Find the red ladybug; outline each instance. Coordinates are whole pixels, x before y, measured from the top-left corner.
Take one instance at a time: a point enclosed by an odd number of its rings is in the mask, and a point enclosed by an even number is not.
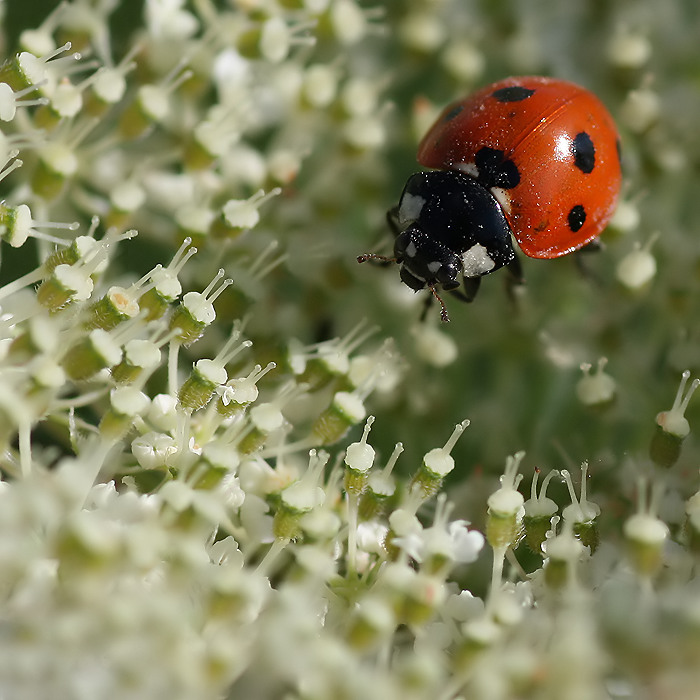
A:
[[[418,162],[433,171],[416,173],[409,178],[397,206],[386,215],[396,235],[393,261],[400,263],[401,280],[415,291],[428,287],[441,304],[444,321],[448,317],[436,289],[456,290],[464,280],[463,298],[470,302],[476,293],[481,277],[505,266],[517,281],[522,281],[519,264],[511,240],[511,233],[527,257],[556,258],[583,247],[600,234],[614,212],[621,181],[619,137],[612,117],[594,94],[572,83],[546,77],[512,77],[493,84],[446,107],[418,146]],[[376,255],[362,255],[358,262],[373,258],[388,259]]]

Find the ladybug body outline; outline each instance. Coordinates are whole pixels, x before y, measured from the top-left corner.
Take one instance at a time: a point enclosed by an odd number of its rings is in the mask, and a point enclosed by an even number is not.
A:
[[[481,277],[507,266],[515,281],[522,281],[511,234],[526,257],[551,259],[565,255],[590,244],[606,226],[615,209],[621,182],[619,137],[613,119],[597,96],[576,84],[552,78],[529,76],[508,78],[485,87],[467,97],[447,105],[419,143],[417,161],[430,170],[410,176],[397,205],[387,216],[396,236],[393,260],[401,265],[401,280],[416,291],[428,287],[439,300],[435,287],[454,292],[464,280],[467,300],[472,300]],[[378,255],[357,258],[362,261]]]

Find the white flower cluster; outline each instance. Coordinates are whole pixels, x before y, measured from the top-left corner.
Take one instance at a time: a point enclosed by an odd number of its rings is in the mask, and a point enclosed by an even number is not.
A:
[[[461,520],[449,523],[444,499],[434,525],[424,531],[414,513],[424,500],[390,477],[400,449],[382,471],[361,465],[370,487],[343,488],[337,460],[327,469],[330,447],[366,417],[365,400],[375,389],[387,393],[398,383],[400,366],[390,343],[359,353],[374,331],[361,324],[343,338],[305,347],[296,340],[265,365],[253,362],[245,327],[263,323],[254,304],[262,279],[285,260],[272,243],[230,261],[219,253],[261,224],[261,208],[294,180],[320,129],[331,127],[350,154],[379,145],[384,137],[378,85],[338,63],[316,62],[310,48],[319,40],[341,53],[367,35],[373,15],[349,0],[334,0],[285,9],[272,3],[220,11],[205,0],[193,12],[180,2],[146,2],[145,21],[132,49],[115,65],[106,27],[111,4],[63,3],[40,26],[19,35],[19,50],[0,66],[0,157],[5,198],[0,206],[0,234],[8,246],[29,252],[23,257],[6,249],[0,293],[0,437],[3,455],[0,500],[3,631],[0,643],[0,695],[19,698],[216,698],[229,689],[256,697],[274,697],[287,687],[304,696],[392,697],[412,683],[394,680],[387,668],[366,668],[364,653],[390,643],[397,626],[414,614],[422,618],[461,590],[447,581],[453,565],[475,560],[484,538]],[[150,244],[171,251],[167,264],[146,265],[145,275],[118,274],[120,256],[136,263]],[[411,509],[411,531],[389,549],[388,513],[403,502]],[[244,304],[240,318],[227,333],[216,308]],[[32,270],[15,273],[14,263],[38,254]],[[240,288],[231,292],[230,267]],[[357,468],[351,445],[346,463]]]

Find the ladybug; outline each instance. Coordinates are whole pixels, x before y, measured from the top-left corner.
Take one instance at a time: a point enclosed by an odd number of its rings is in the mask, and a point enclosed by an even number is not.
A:
[[[371,258],[399,263],[401,280],[414,291],[428,288],[440,303],[443,320],[450,320],[436,288],[455,293],[468,302],[474,298],[482,277],[506,266],[516,284],[524,282],[511,237],[526,255],[533,258],[558,258],[591,243],[606,226],[615,208],[621,182],[620,143],[614,121],[600,100],[587,90],[575,84],[553,78],[529,76],[506,78],[446,107],[423,138],[418,149],[417,161],[430,170],[413,174],[406,183],[398,205],[387,213],[387,219],[396,236],[393,259],[373,254],[358,256],[359,263]]]

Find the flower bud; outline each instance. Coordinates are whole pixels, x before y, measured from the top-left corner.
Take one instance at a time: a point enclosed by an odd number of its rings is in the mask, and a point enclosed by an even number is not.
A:
[[[123,112],[120,124],[120,130],[123,137],[132,140],[136,139],[144,135],[151,128],[164,120],[170,109],[169,89],[155,85],[142,85],[138,90],[134,102]]]
[[[226,287],[233,283],[233,279],[226,279],[216,288],[217,283],[224,277],[224,270],[220,269],[209,285],[201,293],[195,292],[187,292],[171,317],[169,325],[170,329],[179,328],[178,341],[186,345],[193,343],[201,337],[208,326],[215,320],[216,316],[213,303]]]
[[[125,344],[123,358],[118,364],[111,368],[111,373],[114,381],[120,384],[127,384],[132,383],[142,376],[144,371],[153,370],[159,365],[161,357],[159,346],[151,340],[139,339],[132,339]]]
[[[273,402],[261,403],[255,406],[249,411],[248,415],[252,429],[240,442],[238,448],[241,454],[249,454],[260,448],[266,441],[270,434],[282,428],[285,424],[285,420],[280,407],[277,403]]]
[[[151,432],[140,436],[134,439],[131,444],[131,449],[132,453],[141,467],[146,470],[161,469],[166,469],[170,467],[172,462],[178,453],[177,441],[170,435],[166,433]]]
[[[424,323],[416,327],[412,331],[417,354],[421,360],[435,367],[445,367],[451,364],[457,359],[458,353],[457,345],[454,339],[442,330]]]
[[[404,451],[403,443],[398,442],[395,447],[384,469],[380,471],[375,470],[368,476],[367,487],[362,494],[359,506],[359,519],[364,520],[369,520],[385,512],[389,501],[394,495],[396,491],[396,483],[391,474],[400,454]]]
[[[295,539],[301,532],[300,518],[323,503],[325,495],[324,490],[318,485],[322,482],[323,470],[329,458],[329,453],[312,450],[309,453],[309,464],[307,470],[302,477],[285,488],[280,493],[279,504],[273,520],[273,533],[278,539],[285,540]]]
[[[183,408],[189,411],[194,411],[204,407],[208,403],[217,387],[225,383],[228,377],[225,367],[238,353],[252,346],[252,342],[247,340],[239,343],[240,333],[236,328],[231,337],[213,360],[203,359],[196,362],[190,376],[183,384],[178,394],[178,398]]]
[[[58,311],[73,301],[83,301],[90,297],[94,286],[92,278],[76,265],[67,265],[63,264],[56,267],[48,278],[37,288],[37,299],[40,304],[51,311]]]
[[[89,379],[103,369],[116,365],[122,358],[122,349],[113,339],[108,332],[101,329],[95,329],[67,351],[62,361],[62,365],[68,375],[72,380],[76,381]]]
[[[69,246],[59,249],[51,253],[44,262],[43,267],[47,274],[52,273],[58,265],[64,264],[70,266],[82,259],[86,258],[95,253],[100,244],[91,236],[77,236]],[[103,261],[102,265],[95,270],[97,273],[103,271],[106,266],[106,261]]]
[[[37,165],[32,175],[31,186],[34,194],[45,200],[55,200],[62,191],[67,182],[73,178],[78,171],[79,161],[74,145],[55,140],[50,140],[38,152]]]
[[[679,457],[682,443],[690,432],[690,426],[684,415],[691,397],[700,384],[700,379],[694,379],[684,396],[685,387],[690,376],[690,370],[684,370],[681,380],[672,408],[668,411],[659,413],[656,418],[657,428],[651,442],[650,449],[650,456],[656,465],[667,468],[673,466]]]
[[[643,87],[629,92],[619,111],[620,119],[632,132],[640,134],[646,131],[657,122],[661,111],[661,101],[657,93],[647,87]]]
[[[592,366],[586,362],[580,366],[584,376],[578,382],[576,386],[576,394],[580,401],[586,406],[593,408],[604,408],[610,405],[615,398],[616,384],[613,378],[603,371],[607,363],[607,358],[602,357],[598,360],[596,371],[591,373]]]
[[[638,493],[638,512],[629,518],[625,523],[623,529],[630,561],[637,574],[643,578],[650,578],[660,569],[663,559],[663,548],[669,537],[669,527],[656,516],[662,489],[658,486],[653,489],[647,504],[647,496],[648,488],[646,482],[640,482]]]
[[[80,54],[75,53],[59,58],[60,54],[71,50],[71,45],[68,41],[62,46],[50,51],[45,55],[38,57],[26,51],[16,55],[0,67],[0,81],[9,84],[13,90],[18,91],[44,83],[48,78],[49,61],[51,69],[62,67],[67,62],[71,63],[81,58]]]
[[[135,417],[146,413],[151,400],[142,392],[134,387],[128,386],[115,389],[110,393],[110,407],[104,414],[100,423],[99,428],[103,436],[109,440],[118,440],[131,428]]]
[[[117,286],[111,287],[106,294],[87,309],[87,317],[84,323],[85,329],[102,328],[106,330],[111,330],[121,323],[135,317],[140,311],[138,300],[144,289],[148,289],[154,285],[149,280],[153,271],[147,274],[128,288]],[[160,264],[154,269],[160,269]]]
[[[505,470],[500,479],[501,487],[488,498],[488,508],[486,528],[486,538],[491,547],[495,550],[504,550],[514,545],[520,535],[522,521],[524,513],[524,497],[516,490],[523,476],[517,473],[525,453],[521,451],[512,456],[507,458]]]
[[[531,487],[531,498],[525,501],[523,522],[526,543],[533,552],[539,555],[543,554],[542,546],[546,538],[546,533],[550,530],[552,519],[558,509],[557,504],[546,496],[546,490],[552,478],[560,473],[556,470],[550,471],[545,478],[538,495],[537,486],[540,470],[536,467]]]
[[[312,428],[311,435],[312,439],[323,445],[333,444],[337,441],[352,427],[360,422],[366,415],[364,404],[361,398],[355,393],[340,391],[334,395],[330,407],[321,414]]]
[[[357,496],[361,494],[365,489],[368,473],[373,464],[375,453],[374,449],[367,443],[367,438],[374,420],[374,416],[369,416],[366,422],[362,437],[360,441],[349,445],[346,450],[345,461],[346,466],[344,480],[344,486],[347,493]]]
[[[573,582],[576,564],[584,553],[583,543],[575,537],[572,530],[573,521],[565,520],[561,533],[546,541],[543,547],[546,557],[544,567],[544,578],[547,585],[553,589],[560,589]]]
[[[101,117],[108,109],[122,101],[127,88],[126,75],[136,67],[133,58],[138,50],[138,46],[127,53],[117,66],[104,66],[100,68],[91,84],[86,100],[86,112],[94,116]]]
[[[245,377],[231,379],[224,385],[216,388],[219,398],[217,404],[217,411],[222,416],[228,418],[242,411],[259,398],[256,384],[263,376],[276,367],[276,363],[271,362],[264,368],[257,364],[249,375]]]
[[[209,401],[217,386],[226,382],[227,376],[225,368],[212,360],[202,359],[195,363],[191,374],[181,387],[178,393],[178,398],[181,404],[186,410],[193,411],[204,407]]]
[[[122,228],[126,227],[132,218],[132,216],[145,202],[147,196],[141,184],[134,180],[128,179],[115,184],[109,193],[110,203],[111,207],[105,218],[105,225],[109,227]]]
[[[454,469],[455,463],[450,454],[460,436],[469,424],[470,420],[466,419],[456,426],[452,434],[443,448],[435,448],[424,455],[421,467],[411,479],[409,489],[413,492],[419,494],[422,499],[427,499],[434,495],[440,489],[443,479]]]
[[[220,217],[212,222],[212,234],[219,237],[232,238],[239,236],[242,232],[254,228],[260,221],[259,207],[263,204],[281,193],[281,189],[277,186],[266,193],[261,189],[249,198],[245,200],[230,200],[224,204]]]
[[[181,293],[182,289],[178,276],[189,259],[197,252],[197,248],[191,246],[191,239],[186,238],[176,253],[168,266],[154,269],[151,278],[154,285],[143,294],[139,301],[141,308],[147,311],[146,320],[154,320],[160,318],[164,315],[170,304],[174,302]],[[178,327],[171,323],[171,328]]]
[[[649,241],[642,247],[638,242],[633,251],[627,254],[619,263],[616,270],[616,275],[619,281],[627,288],[633,291],[639,290],[646,286],[653,278],[656,274],[657,267],[655,259],[651,253],[651,248],[659,235],[658,233],[650,237]]]
[[[568,488],[572,503],[563,509],[562,515],[565,521],[571,523],[573,532],[581,541],[584,545],[589,547],[592,553],[597,549],[599,542],[599,536],[597,518],[600,514],[600,507],[587,499],[587,485],[588,463],[584,461],[581,466],[581,479],[580,498],[576,496],[570,473],[566,470],[561,470],[561,474]]]

